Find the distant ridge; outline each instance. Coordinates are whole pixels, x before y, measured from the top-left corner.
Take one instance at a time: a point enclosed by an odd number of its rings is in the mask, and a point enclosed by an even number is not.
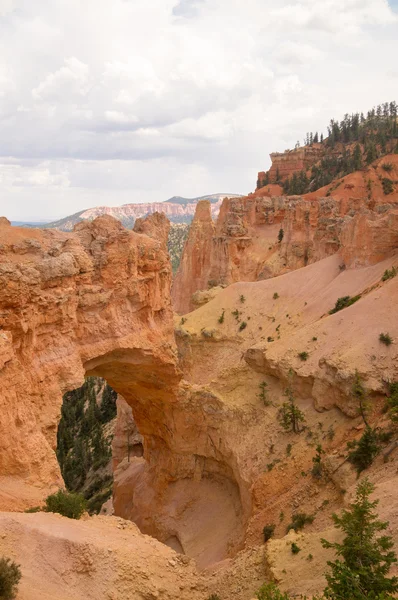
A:
[[[45,228],[55,228],[64,231],[71,231],[77,223],[87,220],[92,220],[99,216],[106,214],[112,216],[121,221],[126,228],[133,228],[136,219],[157,212],[164,212],[172,223],[190,223],[195,213],[196,205],[200,200],[209,200],[212,205],[212,214],[214,218],[217,216],[222,202],[224,198],[243,197],[239,194],[223,193],[217,193],[194,198],[187,198],[175,196],[165,201],[161,202],[137,204],[126,204],[121,206],[115,207],[100,206],[80,211],[71,215],[53,222],[36,225]]]

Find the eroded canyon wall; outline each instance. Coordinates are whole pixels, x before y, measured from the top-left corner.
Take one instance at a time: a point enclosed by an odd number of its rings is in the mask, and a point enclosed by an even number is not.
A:
[[[183,258],[173,286],[172,296],[175,310],[182,315],[195,308],[192,294],[212,286],[225,286],[238,281],[257,281],[273,277],[318,261],[341,251],[341,262],[346,266],[373,264],[388,256],[396,246],[398,205],[385,203],[383,197],[373,199],[371,203],[354,194],[335,198],[331,196],[315,198],[276,196],[270,197],[256,193],[245,198],[225,199],[213,230],[206,216],[205,227],[200,226],[202,212],[197,213],[195,229],[191,231],[184,249]],[[278,238],[280,230],[283,235],[282,240]],[[194,270],[195,278],[189,277]]]
[[[62,483],[54,451],[62,394],[81,385],[85,374],[94,368],[93,361],[97,370],[113,361],[122,372],[125,363],[136,377],[131,388],[136,393],[151,382],[152,388],[168,390],[178,383],[169,290],[171,275],[167,254],[162,243],[147,236],[127,231],[112,217],[101,217],[93,222],[78,225],[73,234],[11,227],[5,218],[0,222],[0,394],[2,418],[0,422],[0,497],[2,508],[24,506],[41,498],[53,487]]]

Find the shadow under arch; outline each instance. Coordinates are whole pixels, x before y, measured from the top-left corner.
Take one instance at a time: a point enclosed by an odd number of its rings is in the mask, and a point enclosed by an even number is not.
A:
[[[196,560],[199,567],[204,568],[237,552],[242,546],[247,515],[242,504],[241,490],[232,468],[221,451],[216,450],[209,436],[209,425],[203,405],[209,405],[208,395],[201,398],[197,391],[191,396],[186,386],[180,385],[181,373],[175,365],[161,360],[151,352],[139,349],[119,349],[90,360],[84,364],[86,376],[102,377],[123,397],[132,410],[134,419],[144,442],[144,455],[120,462],[114,473],[114,486],[113,495],[115,515],[134,521],[142,531],[177,549],[175,540],[178,540],[178,549]],[[210,410],[212,422],[217,414]]]

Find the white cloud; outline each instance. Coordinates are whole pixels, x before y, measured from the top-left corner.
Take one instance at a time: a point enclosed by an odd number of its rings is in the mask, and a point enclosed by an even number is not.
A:
[[[22,217],[32,207],[30,188],[34,186],[38,216],[60,216],[99,203],[119,204],[127,201],[160,200],[176,194],[191,196],[215,191],[248,192],[253,188],[258,170],[267,168],[269,152],[291,146],[309,130],[324,130],[329,119],[355,110],[366,111],[372,104],[396,98],[397,15],[386,0],[244,0],[113,0],[111,8],[109,2],[70,0],[0,0],[0,164],[0,213]]]
[[[105,116],[107,120],[111,123],[122,124],[135,124],[140,120],[134,115],[129,115],[123,112],[119,111],[111,110],[107,110],[109,111],[105,111]]]
[[[68,187],[70,183],[68,174],[68,170],[64,167],[60,169],[58,165],[45,162],[34,166],[23,166],[19,164],[0,164],[0,185],[4,191],[9,191],[14,187],[40,187],[49,188]]]
[[[0,0],[0,17],[3,17],[10,13],[14,10],[16,4],[15,0]]]
[[[179,17],[192,18],[198,14],[198,10],[200,6],[205,0],[179,0],[177,4],[173,7],[173,15]]]
[[[71,99],[76,96],[85,96],[89,89],[88,81],[89,71],[89,67],[76,58],[72,57],[64,60],[64,65],[56,71],[47,75],[32,92],[33,98],[37,100],[54,100],[61,103]]]

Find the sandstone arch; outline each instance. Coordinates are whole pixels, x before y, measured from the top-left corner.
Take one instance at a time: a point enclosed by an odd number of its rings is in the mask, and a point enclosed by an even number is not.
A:
[[[155,215],[137,225],[141,233],[127,231],[112,217],[101,217],[90,223],[79,224],[72,233],[11,227],[4,219],[0,224],[0,510],[20,510],[37,504],[62,481],[55,455],[56,433],[63,393],[80,386],[86,374],[103,377],[133,408],[136,421],[144,440],[144,457],[135,459],[136,468],[120,485],[119,515],[135,519],[142,529],[164,541],[172,537],[178,539],[185,551],[206,561],[225,557],[228,548],[237,549],[241,543],[248,506],[242,507],[242,491],[230,459],[226,459],[221,442],[214,444],[209,430],[213,417],[204,417],[203,408],[218,402],[180,383],[181,373],[178,369],[170,295],[171,271],[165,243],[169,224],[163,215]],[[224,521],[225,527],[215,533],[215,525],[223,512],[229,515]],[[132,503],[131,485],[139,489]]]
[[[12,228],[4,218],[0,225],[0,374],[1,389],[0,451],[1,504],[3,508],[21,507],[40,498],[61,481],[54,453],[56,430],[63,393],[81,385],[90,360],[120,350],[131,352],[142,368],[145,361],[156,372],[164,371],[163,378],[172,386],[178,383],[169,292],[171,275],[167,254],[162,242],[125,230],[115,219],[102,217],[93,222],[81,224],[72,235],[50,230]],[[161,229],[167,232],[168,220],[159,218],[159,237],[162,241]]]

